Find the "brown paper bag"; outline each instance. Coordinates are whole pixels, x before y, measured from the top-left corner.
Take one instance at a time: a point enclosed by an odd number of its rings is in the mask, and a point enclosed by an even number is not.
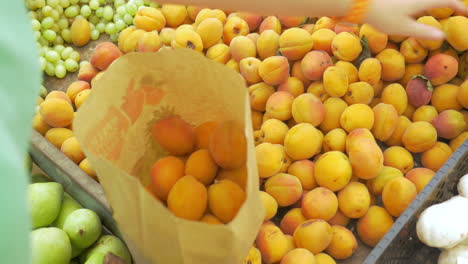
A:
[[[155,53],[130,53],[116,60],[96,83],[90,96],[78,112],[74,123],[75,133],[85,152],[97,172],[119,228],[132,253],[135,263],[180,264],[240,264],[248,253],[263,219],[263,209],[258,193],[259,183],[256,165],[249,103],[246,88],[239,74],[225,66],[211,61],[200,54],[190,50],[165,50]],[[206,121],[217,121],[233,119],[244,125],[248,146],[248,179],[246,192],[247,198],[235,219],[227,225],[211,225],[177,218],[160,202],[155,199],[144,187],[149,181],[149,171],[154,162],[167,155],[160,146],[155,143],[150,134],[152,124],[159,118],[176,113],[193,125],[198,125]]]

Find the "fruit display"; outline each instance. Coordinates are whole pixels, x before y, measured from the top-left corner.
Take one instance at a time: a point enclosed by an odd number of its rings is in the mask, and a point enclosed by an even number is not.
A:
[[[75,113],[93,91],[93,83],[101,77],[112,62],[124,54],[134,52],[156,52],[162,49],[188,48],[231,68],[243,77],[249,94],[261,197],[265,212],[265,221],[244,263],[309,263],[314,259],[316,263],[331,263],[352,257],[359,247],[359,242],[373,248],[413,200],[454,152],[468,137],[468,40],[461,29],[468,28],[468,17],[434,8],[418,18],[419,22],[443,29],[447,36],[447,41],[433,41],[383,34],[367,24],[361,25],[338,23],[328,16],[319,18],[262,16],[243,12],[233,12],[189,6],[142,4],[137,12],[131,13],[132,21],[108,42],[99,43],[88,62],[82,62],[75,81],[63,91],[53,91],[38,98],[38,110],[33,121],[33,127],[88,174],[97,180],[96,174],[73,134],[73,121]],[[152,136],[170,155],[156,162],[150,172],[152,183],[148,190],[178,217],[213,224],[228,224],[236,214],[245,197],[245,164],[242,136],[227,124],[218,124],[209,121],[195,128],[177,116],[160,120],[153,128]],[[89,40],[76,36],[73,45],[81,45]],[[75,27],[79,28],[87,22],[77,21]]]
[[[108,254],[120,259],[125,263],[131,263],[131,256],[125,244],[117,237],[110,235],[106,235],[102,233],[102,225],[99,216],[91,210],[84,208],[70,196],[64,192],[62,185],[55,182],[49,182],[48,177],[41,174],[36,174],[31,177],[31,183],[28,189],[28,202],[31,218],[33,230],[31,233],[33,264],[37,264],[54,263],[58,264],[79,263],[89,264],[94,263],[102,263]]]

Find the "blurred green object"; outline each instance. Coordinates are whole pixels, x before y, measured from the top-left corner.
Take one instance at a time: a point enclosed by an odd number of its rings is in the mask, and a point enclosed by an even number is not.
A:
[[[3,176],[2,183],[3,189],[0,193],[0,211],[2,215],[0,219],[0,263],[10,263],[27,264],[31,263],[31,244],[30,240],[31,224],[30,216],[27,210],[27,187],[29,180],[29,172],[25,165],[25,157],[31,132],[31,124],[39,92],[40,82],[39,54],[33,35],[32,26],[23,1],[6,1],[0,9],[0,81],[0,144],[2,148],[0,152],[0,170]]]
[[[51,180],[45,175],[40,173],[36,173],[36,174],[31,175],[31,181],[30,179],[31,184],[35,183],[39,183],[50,182]]]
[[[32,169],[32,160],[30,155],[29,154],[28,152],[25,157],[25,166],[26,170],[30,173]]]

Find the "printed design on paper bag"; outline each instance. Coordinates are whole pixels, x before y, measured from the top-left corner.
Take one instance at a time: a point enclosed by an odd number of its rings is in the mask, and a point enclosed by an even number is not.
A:
[[[120,156],[124,141],[124,136],[129,128],[130,125],[128,119],[119,109],[114,106],[111,106],[100,123],[91,130],[85,141],[91,151],[98,155],[99,155],[108,160],[112,161],[116,161]]]
[[[157,105],[161,100],[164,96],[164,91],[160,88],[155,86],[153,78],[150,74],[145,74],[140,80],[137,87],[135,78],[132,78],[126,90],[126,94],[123,99],[124,101],[121,107],[124,112],[128,115],[133,125],[137,121],[143,110],[144,104],[151,105]]]

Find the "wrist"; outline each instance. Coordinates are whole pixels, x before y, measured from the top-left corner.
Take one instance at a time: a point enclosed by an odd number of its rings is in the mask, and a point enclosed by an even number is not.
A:
[[[343,16],[339,17],[337,21],[343,22],[347,22],[357,24],[362,24],[367,18],[371,4],[372,0],[352,0],[350,1],[349,2],[348,7]]]

